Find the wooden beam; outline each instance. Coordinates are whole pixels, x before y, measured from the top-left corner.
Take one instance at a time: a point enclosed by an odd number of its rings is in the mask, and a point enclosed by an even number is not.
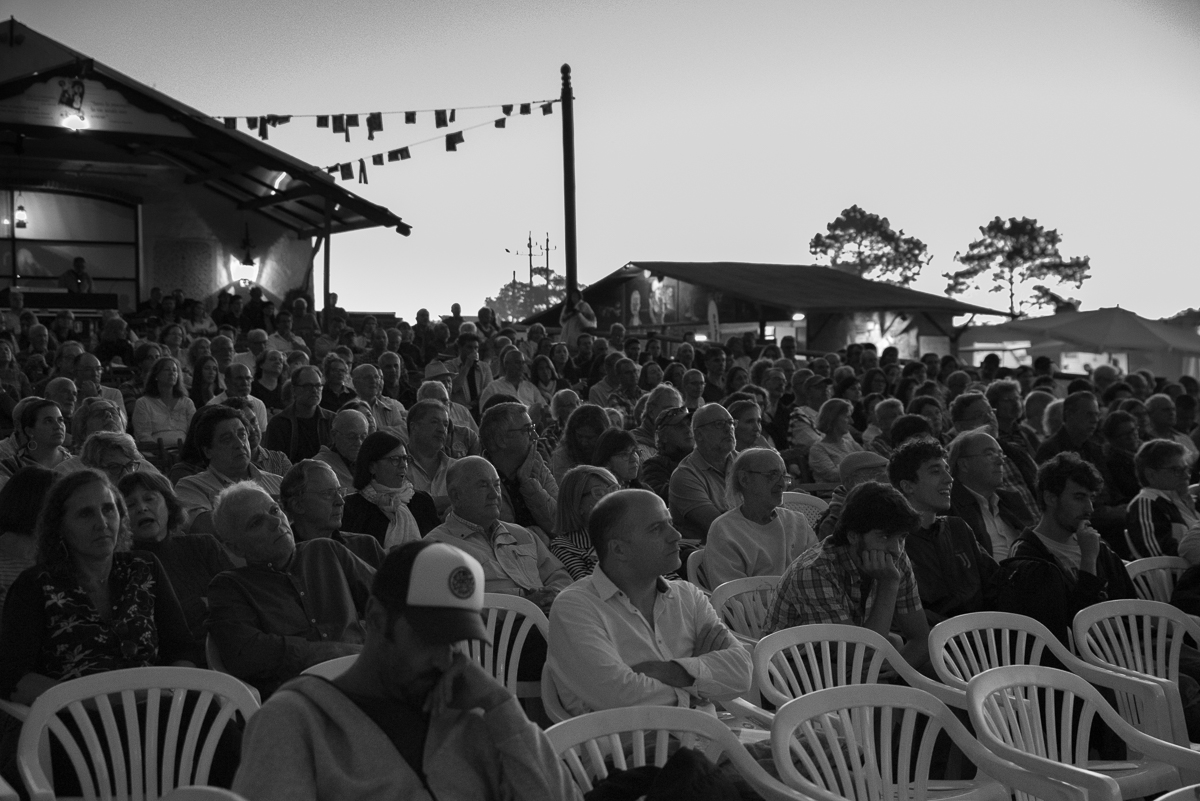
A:
[[[210,181],[230,176],[239,174],[255,166],[249,162],[241,161],[233,164],[206,172],[196,174],[185,177],[185,184],[193,184],[206,183]]]
[[[240,210],[252,210],[265,208],[319,193],[316,189],[306,184],[302,184],[284,191],[262,196],[239,202],[236,207]]]

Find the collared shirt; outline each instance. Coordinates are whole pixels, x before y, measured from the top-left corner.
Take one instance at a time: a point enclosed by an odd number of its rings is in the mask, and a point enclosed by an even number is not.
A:
[[[726,475],[733,462],[732,453],[727,457],[725,462],[720,468],[710,465],[696,450],[682,459],[671,476],[669,492],[669,505],[673,525],[687,540],[704,541],[708,532],[686,518],[688,513],[705,506],[713,506],[720,514],[732,508],[726,498]]]
[[[801,447],[810,446],[822,439],[823,435],[817,430],[816,426],[818,411],[803,405],[798,405],[792,410],[789,422],[789,436],[790,444],[794,447]]]
[[[427,493],[435,498],[448,496],[448,490],[446,484],[446,475],[449,467],[458,460],[450,458],[444,451],[438,451],[436,465],[432,472],[427,472],[415,458],[410,458],[408,465],[407,476],[415,490]]]
[[[294,333],[286,338],[277,331],[270,335],[266,343],[268,349],[276,350],[286,353],[295,350],[307,350],[307,346],[302,337]]]
[[[404,443],[408,443],[407,420],[405,408],[399,401],[381,396],[377,396],[374,401],[368,402],[376,421],[377,429],[386,430],[395,435]]]
[[[311,665],[355,650],[345,645],[361,646],[365,637],[365,609],[375,571],[345,547],[331,539],[323,538],[297,543],[293,557],[281,571],[267,565],[249,565],[218,574],[209,585],[210,629],[224,663],[231,673],[267,691]]]
[[[262,400],[252,395],[249,395],[241,399],[251,407],[259,424],[259,428],[261,432],[265,432],[270,419],[265,405]],[[207,405],[214,406],[221,405],[230,397],[228,392],[221,392],[213,397]]]
[[[342,488],[352,489],[354,480],[354,465],[348,463],[342,455],[328,446],[323,445],[313,458],[331,466]]]
[[[481,391],[480,398],[481,409],[491,397],[497,394],[505,394],[515,397],[528,408],[538,404],[545,404],[545,400],[535,385],[528,381],[522,379],[519,385],[514,385],[507,379],[502,376],[496,378]]]
[[[864,624],[875,601],[877,583],[872,582],[868,590],[866,578],[853,561],[850,545],[840,545],[826,539],[820,545],[805,552],[783,574],[766,622],[765,634],[799,625],[819,623],[835,623],[849,620],[852,625],[860,626]],[[900,614],[922,610],[913,568],[906,554],[897,563],[901,575],[895,611]]]
[[[212,511],[217,496],[221,490],[240,480],[225,476],[210,466],[206,471],[180,479],[175,489],[178,498],[190,520],[202,513]],[[259,485],[273,498],[278,498],[282,479],[279,475],[262,471],[252,464],[249,467],[249,479]]]
[[[726,647],[700,656],[692,656],[703,634],[713,626],[725,629],[702,590],[688,582],[659,579],[652,621],[648,621],[598,565],[590,576],[571,585],[556,598],[552,608],[547,664],[565,708],[574,715],[601,709],[645,705],[690,706],[693,697],[704,700],[736,697],[749,689],[751,678],[750,653],[729,635]],[[647,661],[675,661],[696,680],[689,688],[676,688],[633,670],[631,666]]]
[[[982,495],[964,484],[964,488],[977,500],[988,536],[992,544],[992,556],[998,562],[1008,557],[1011,546],[1022,532],[1013,528],[1001,517],[999,507],[999,497],[993,492],[989,498]]]
[[[458,516],[452,510],[444,523],[428,533],[425,540],[448,543],[465,551],[477,559],[483,567],[485,582],[485,592],[513,594],[544,588],[561,590],[571,583],[571,577],[559,561],[549,551],[540,538],[519,525],[497,521],[487,530]]]

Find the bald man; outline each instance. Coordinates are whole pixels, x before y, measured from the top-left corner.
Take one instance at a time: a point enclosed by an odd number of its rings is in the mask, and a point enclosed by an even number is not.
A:
[[[346,410],[336,413],[331,428],[331,445],[323,445],[313,458],[328,465],[334,472],[341,487],[348,490],[352,490],[358,453],[369,432],[369,423],[362,413],[352,410]]]
[[[729,412],[723,407],[715,403],[701,406],[692,416],[692,430],[695,442],[694,450],[682,459],[671,475],[669,491],[671,518],[675,526],[691,545],[702,545],[706,542],[708,530],[714,520],[732,507],[726,497],[726,478],[732,465],[735,440],[735,424]]]
[[[487,592],[512,594],[528,598],[548,612],[554,597],[572,581],[569,574],[538,536],[522,526],[500,521],[502,491],[500,478],[494,466],[482,457],[468,456],[452,464],[447,471],[447,488],[451,506],[445,522],[430,532],[425,539],[449,543],[468,552],[483,565]]]
[[[724,625],[701,590],[685,580],[668,581],[662,577],[680,569],[680,536],[663,501],[645,490],[620,490],[602,498],[590,515],[586,526],[599,560],[592,574],[562,591],[552,608],[547,667],[563,706],[574,715],[597,710],[643,705],[692,706],[742,695],[751,684],[751,657]]]

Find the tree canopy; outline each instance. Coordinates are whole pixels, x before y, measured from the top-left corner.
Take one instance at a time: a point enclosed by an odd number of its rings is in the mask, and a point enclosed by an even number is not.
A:
[[[906,287],[914,281],[924,266],[932,260],[926,245],[917,238],[905,235],[903,230],[893,230],[888,219],[866,211],[856,205],[842,211],[838,218],[826,226],[828,233],[815,235],[808,246],[813,256],[828,259],[830,267],[864,277]]]
[[[956,253],[954,259],[965,266],[959,271],[942,274],[949,281],[945,293],[951,296],[979,286],[980,277],[992,283],[989,292],[1007,292],[1012,315],[1024,315],[1029,309],[1044,306],[1057,307],[1064,299],[1043,283],[1031,286],[1032,298],[1017,301],[1017,288],[1034,281],[1051,281],[1059,285],[1069,284],[1079,289],[1089,276],[1090,264],[1087,256],[1064,259],[1058,249],[1062,238],[1055,229],[1045,230],[1036,219],[1024,218],[1003,220],[997,217],[985,226],[980,227],[981,238],[971,243],[966,253]]]
[[[500,320],[521,320],[551,307],[565,298],[566,288],[565,277],[551,270],[535,267],[534,271],[536,275],[543,278],[547,283],[530,285],[526,282],[520,282],[515,279],[501,287],[496,296],[486,298],[484,304],[495,312]],[[585,287],[581,284],[580,289]]]

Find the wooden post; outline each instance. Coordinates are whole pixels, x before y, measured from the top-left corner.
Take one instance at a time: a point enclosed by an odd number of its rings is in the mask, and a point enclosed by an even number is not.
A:
[[[578,283],[577,278],[576,216],[573,99],[571,79],[571,69],[568,63],[561,67],[562,84],[561,97],[563,128],[564,202],[564,230],[566,297],[563,308],[570,311],[572,293],[577,290]]]
[[[324,283],[323,289],[324,299],[323,310],[327,310],[331,307],[330,289],[331,267],[331,257],[330,253],[332,236],[332,213],[334,202],[331,198],[326,198],[324,210],[324,223],[325,231],[323,275]]]

